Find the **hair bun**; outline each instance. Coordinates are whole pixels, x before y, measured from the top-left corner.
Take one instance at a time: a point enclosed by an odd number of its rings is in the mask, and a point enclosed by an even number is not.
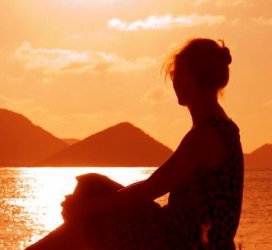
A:
[[[232,58],[230,54],[230,50],[226,47],[225,46],[221,48],[222,57],[224,61],[225,61],[227,65],[231,64],[232,60]]]

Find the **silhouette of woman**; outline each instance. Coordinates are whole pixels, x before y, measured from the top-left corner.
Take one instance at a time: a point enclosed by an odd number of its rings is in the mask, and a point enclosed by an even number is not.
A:
[[[229,49],[222,43],[218,43],[214,40],[198,38],[191,40],[168,60],[164,67],[166,75],[171,77],[173,85],[179,104],[188,108],[192,118],[192,127],[171,157],[146,180],[124,187],[103,176],[91,174],[85,176],[85,190],[92,190],[92,181],[96,180],[96,187],[102,188],[108,185],[112,188],[105,188],[106,192],[101,195],[82,196],[79,200],[75,194],[68,196],[62,204],[63,208],[63,216],[67,225],[77,229],[73,232],[79,232],[83,227],[85,247],[95,249],[235,249],[234,240],[240,217],[242,200],[244,165],[238,127],[227,115],[218,102],[218,96],[221,90],[227,85],[229,78],[229,65],[232,60]],[[153,200],[170,192],[168,203],[165,207],[156,206]]]

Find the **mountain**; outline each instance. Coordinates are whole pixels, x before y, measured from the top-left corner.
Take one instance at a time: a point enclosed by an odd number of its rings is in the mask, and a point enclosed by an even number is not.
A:
[[[79,139],[69,138],[65,138],[61,140],[63,141],[69,145],[70,146],[80,141]]]
[[[272,169],[272,144],[266,144],[258,148],[251,153],[249,154],[244,154],[245,166],[249,169]]]
[[[64,142],[57,138],[40,127],[35,125],[28,119],[22,115],[5,109],[0,109],[0,166],[28,166],[40,160],[48,157],[58,151],[62,150],[69,146]]]
[[[41,162],[41,166],[159,166],[172,154],[172,150],[155,140],[138,128],[127,122],[124,122],[116,125],[90,136],[83,140],[61,151]]]

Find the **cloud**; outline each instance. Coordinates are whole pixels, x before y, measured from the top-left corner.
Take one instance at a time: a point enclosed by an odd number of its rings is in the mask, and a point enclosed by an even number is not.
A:
[[[272,107],[272,99],[268,101],[263,103],[263,106],[268,107]]]
[[[237,6],[243,4],[245,4],[245,0],[217,0],[216,3],[216,5],[220,7],[223,6]]]
[[[42,79],[42,82],[45,83],[49,83],[53,81],[53,79],[45,77],[45,78]]]
[[[32,48],[31,44],[25,40],[20,47],[15,50],[15,57],[24,64],[27,69],[35,69],[40,68],[44,69],[48,72],[54,72],[66,67],[72,63],[76,62],[81,63],[86,63],[89,59],[89,55],[85,53],[81,53],[74,51],[70,50],[56,49]]]
[[[210,0],[196,0],[192,3],[195,5],[200,5],[206,3],[206,2],[210,2]]]
[[[1,95],[0,96],[0,104],[1,108],[3,108],[17,112],[26,116],[29,118],[34,117],[38,117],[43,116],[48,113],[48,110],[47,110],[36,104],[34,100],[29,98],[9,98],[5,96]]]
[[[70,39],[75,40],[81,40],[82,38],[80,35],[76,34],[72,34],[71,36],[70,34]]]
[[[9,101],[10,100],[6,97],[2,95],[0,95],[0,105],[1,107],[5,107],[5,106]]]
[[[16,82],[14,83],[18,82],[21,82],[25,79],[18,77],[8,77],[6,80],[9,82]]]
[[[112,19],[108,22],[108,27],[118,29],[122,31],[132,31],[150,29],[165,29],[178,28],[194,26],[203,25],[213,25],[220,24],[226,21],[225,16],[220,15],[216,16],[208,15],[204,15],[202,16],[194,13],[190,15],[185,15],[174,17],[172,15],[168,14],[161,16],[150,16],[143,20],[139,20],[129,23],[116,18]]]
[[[253,22],[266,26],[272,26],[272,18],[271,18],[257,17],[259,18],[255,18],[254,17]]]
[[[134,71],[139,70],[143,70],[151,67],[155,67],[157,65],[157,61],[155,59],[147,57],[143,57],[138,59],[137,58],[134,62],[130,62],[122,59],[118,59],[115,64],[110,67],[109,71],[115,72]]]
[[[256,5],[256,2],[251,2],[248,0],[195,0],[191,2],[193,3],[191,4],[196,5],[200,5],[204,4],[209,3],[216,5],[218,7],[231,7],[244,6],[251,7]]]
[[[9,98],[5,96],[1,95],[0,96],[0,105],[5,108],[7,109],[18,110],[20,106],[21,107],[25,108],[31,106],[29,105],[33,104],[33,100],[31,99],[21,99]]]
[[[142,70],[158,65],[156,59],[145,57],[130,61],[126,60],[116,55],[99,51],[88,50],[79,52],[74,50],[57,49],[35,48],[28,42],[23,42],[23,44],[15,50],[15,58],[23,64],[26,69],[42,69],[46,74],[53,73],[90,73],[113,72],[124,72]]]
[[[216,5],[218,7],[224,7],[231,6],[235,7],[241,5],[251,6],[255,5],[255,3],[251,3],[247,0],[248,1],[242,0],[195,0],[193,3],[193,5],[201,5],[207,3],[212,3]]]
[[[166,101],[167,100],[171,97],[171,95],[170,91],[165,88],[164,88],[161,86],[156,86],[152,88],[143,96],[142,101],[146,102],[153,105],[154,104]]]
[[[233,20],[230,22],[230,25],[235,26],[240,24],[241,20],[237,18]]]
[[[55,134],[62,138],[69,137],[85,138],[90,135],[107,128],[118,123],[122,121],[127,121],[128,115],[122,110],[116,110],[115,112],[107,111],[101,111],[97,111],[92,113],[82,113],[58,114],[49,114],[44,121],[44,127],[50,128],[49,130]],[[70,125],[73,124],[73,126]]]

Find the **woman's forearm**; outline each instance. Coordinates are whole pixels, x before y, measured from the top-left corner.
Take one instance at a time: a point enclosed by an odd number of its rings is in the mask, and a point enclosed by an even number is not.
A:
[[[157,198],[156,191],[151,187],[149,187],[146,181],[142,181],[128,186],[110,195],[104,196],[99,198],[86,200],[83,205],[84,214],[103,213],[113,211],[117,211],[125,209],[139,205],[139,204],[151,201]]]

